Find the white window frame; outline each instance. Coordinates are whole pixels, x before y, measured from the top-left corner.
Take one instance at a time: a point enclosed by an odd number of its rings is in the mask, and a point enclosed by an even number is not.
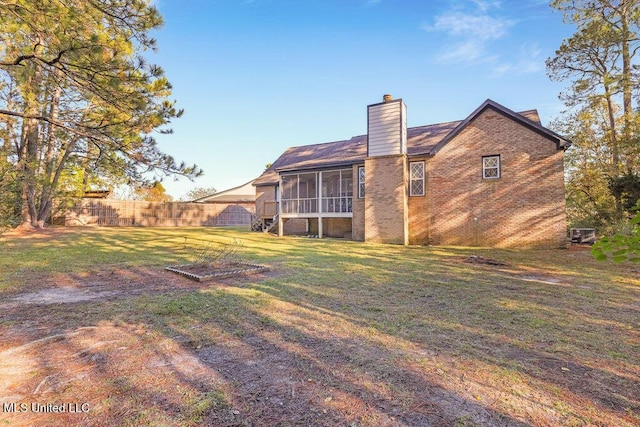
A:
[[[419,161],[417,162],[409,162],[409,196],[425,196],[425,161]],[[413,169],[412,165],[421,163],[421,176],[415,177],[413,175]],[[418,193],[414,192],[413,183],[416,181],[420,181],[422,184],[422,192]]]
[[[358,198],[361,199],[365,198],[365,170],[364,166],[360,166],[357,168],[358,178]]]
[[[500,155],[491,155],[487,156],[482,156],[482,178],[491,180],[494,179],[501,179],[501,160]],[[489,160],[496,160],[495,166],[492,164],[487,166]],[[489,176],[488,171],[495,171],[495,175],[491,174]]]

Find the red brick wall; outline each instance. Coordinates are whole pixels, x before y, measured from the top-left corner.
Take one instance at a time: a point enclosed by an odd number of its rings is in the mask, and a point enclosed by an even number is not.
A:
[[[323,218],[323,235],[327,237],[345,238],[352,239],[352,218]]]
[[[358,167],[365,165],[354,165],[353,170],[353,190],[352,213],[353,214],[352,221],[352,240],[364,241],[365,233],[365,209],[364,198],[358,198]]]
[[[421,161],[425,161],[425,192],[424,196],[408,196],[408,202],[409,212],[408,216],[409,220],[409,244],[424,245],[429,243],[429,201],[428,190],[429,170],[430,164],[427,158],[410,158],[408,162]]]
[[[557,150],[554,143],[493,110],[489,109],[482,113],[428,162],[427,197],[429,201],[429,243],[439,245],[467,245],[509,247],[555,247],[564,246],[566,238],[565,194],[563,176],[563,150]],[[501,155],[501,178],[493,180],[482,179],[482,156]],[[413,216],[417,215],[419,202],[411,203]]]
[[[365,187],[365,241],[379,243],[408,244],[408,217],[407,194],[407,155],[394,155],[366,158],[365,163],[366,176]]]
[[[305,235],[310,234],[308,223],[308,219],[294,218],[283,218],[283,226],[285,235]]]

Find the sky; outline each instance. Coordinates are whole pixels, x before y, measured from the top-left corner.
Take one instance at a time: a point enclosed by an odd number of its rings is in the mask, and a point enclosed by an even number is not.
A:
[[[164,178],[163,185],[176,200],[192,189],[213,187],[220,191],[252,181],[288,147],[343,140],[366,133],[366,105],[381,102],[384,93],[406,102],[408,127],[466,119],[487,98],[517,112],[536,108],[546,126],[564,110],[558,95],[569,82],[552,82],[546,74],[545,61],[576,28],[564,23],[562,14],[548,7],[548,0],[154,0],[166,24],[153,35],[158,41],[158,51],[147,55],[149,62],[162,66],[173,87],[172,97],[186,113],[172,122],[173,135],[156,135],[161,150],[188,164],[197,164],[205,174],[196,180]]]

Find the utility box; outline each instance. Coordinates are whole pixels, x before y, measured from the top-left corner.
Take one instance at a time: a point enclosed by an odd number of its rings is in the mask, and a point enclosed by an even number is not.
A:
[[[595,229],[593,228],[570,228],[570,242],[580,244],[591,244],[595,243],[596,238]]]

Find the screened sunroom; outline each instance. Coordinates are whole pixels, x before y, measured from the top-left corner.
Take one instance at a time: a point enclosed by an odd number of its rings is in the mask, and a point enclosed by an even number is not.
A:
[[[333,216],[341,216],[350,217],[352,213],[353,183],[352,168],[345,169],[298,173],[281,174],[281,217],[306,217],[310,214],[333,214]]]
[[[280,205],[279,220],[284,221],[291,219],[306,219],[306,229],[298,232],[305,234],[316,234],[320,237],[327,233],[329,227],[333,228],[332,222],[327,223],[328,218],[343,218],[348,219],[352,218],[353,185],[353,175],[352,168],[280,173]],[[279,230],[285,230],[282,225]],[[325,230],[323,234],[323,222]]]

